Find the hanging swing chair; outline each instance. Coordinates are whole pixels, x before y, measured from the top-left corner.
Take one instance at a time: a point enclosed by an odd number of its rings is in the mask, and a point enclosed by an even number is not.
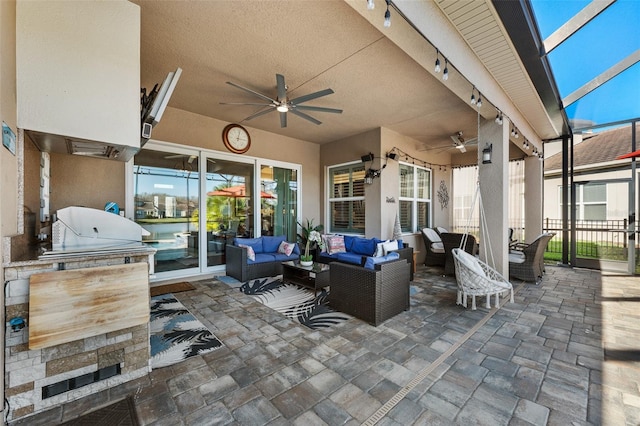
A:
[[[484,252],[489,254],[487,261],[491,260],[491,264],[495,265],[489,239],[486,220],[480,195],[480,188],[478,183],[470,211],[464,235],[461,242],[460,247],[452,250],[458,287],[457,298],[457,304],[467,308],[467,297],[472,296],[472,310],[476,310],[476,296],[486,296],[486,308],[491,309],[491,296],[495,296],[495,307],[499,307],[500,295],[510,293],[510,301],[514,303],[513,285],[492,267],[462,249],[465,245],[476,200],[479,200],[480,218],[483,233],[482,244]]]

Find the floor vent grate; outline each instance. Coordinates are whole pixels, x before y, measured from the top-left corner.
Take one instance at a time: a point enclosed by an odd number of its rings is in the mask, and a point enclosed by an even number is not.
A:
[[[48,385],[42,388],[42,400],[57,395],[97,382],[104,380],[117,375],[121,375],[121,367],[119,363],[114,365],[102,368],[96,371]]]

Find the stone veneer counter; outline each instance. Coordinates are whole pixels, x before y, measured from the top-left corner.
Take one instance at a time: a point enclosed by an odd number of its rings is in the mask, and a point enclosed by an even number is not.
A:
[[[114,252],[95,252],[84,254],[52,255],[35,259],[7,262],[3,263],[6,281],[5,292],[6,327],[5,334],[5,395],[9,402],[10,411],[8,420],[13,421],[92,394],[96,394],[125,382],[147,375],[151,370],[149,362],[150,347],[149,342],[149,323],[138,325],[40,349],[28,350],[28,320],[25,328],[15,331],[8,325],[11,318],[29,318],[29,278],[34,274],[65,270],[98,268],[104,266],[143,262],[149,264],[155,250],[144,247]]]

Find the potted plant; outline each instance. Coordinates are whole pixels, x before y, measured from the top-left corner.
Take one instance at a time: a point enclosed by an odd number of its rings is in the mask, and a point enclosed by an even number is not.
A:
[[[323,244],[321,234],[323,230],[323,225],[313,225],[313,219],[309,220],[307,219],[304,225],[298,222],[301,228],[301,232],[298,236],[301,245],[304,246],[304,254],[300,256],[300,263],[304,266],[311,266],[313,263],[313,256],[310,252],[311,249],[316,249],[316,247],[322,248]]]

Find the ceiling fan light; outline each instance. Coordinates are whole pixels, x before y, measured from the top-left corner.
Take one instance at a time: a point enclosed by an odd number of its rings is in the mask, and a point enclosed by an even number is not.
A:
[[[289,108],[288,107],[286,104],[281,104],[276,107],[276,110],[280,112],[287,112]]]

